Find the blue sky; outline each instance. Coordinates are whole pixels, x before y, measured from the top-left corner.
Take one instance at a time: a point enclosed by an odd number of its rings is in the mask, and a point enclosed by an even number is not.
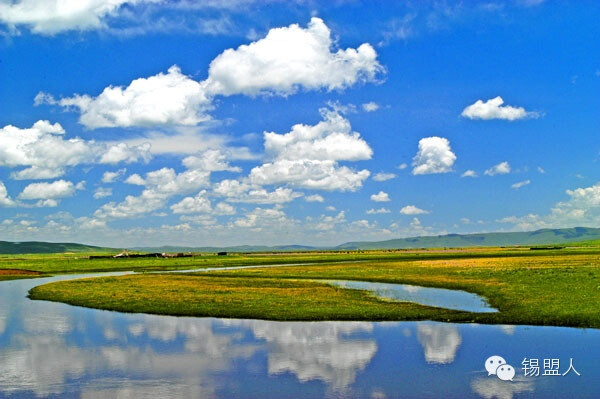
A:
[[[409,236],[600,225],[600,188],[598,165],[600,154],[600,5],[594,1],[562,2],[531,0],[473,2],[249,1],[86,0],[66,5],[54,0],[0,1],[0,240],[70,241],[115,246],[176,244],[181,245],[285,244],[329,245],[358,240],[378,240]]]

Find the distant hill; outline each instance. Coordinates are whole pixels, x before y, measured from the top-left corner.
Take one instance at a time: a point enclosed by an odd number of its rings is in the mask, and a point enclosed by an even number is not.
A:
[[[455,247],[482,247],[491,246],[538,245],[563,244],[596,240],[600,240],[600,228],[595,228],[575,227],[577,228],[553,229],[544,229],[528,232],[487,233],[473,234],[453,234],[407,238],[373,242],[350,242],[337,246],[336,249],[393,249]]]
[[[393,249],[428,248],[461,247],[479,247],[512,246],[516,245],[531,246],[561,244],[568,244],[576,246],[595,246],[600,245],[600,228],[577,227],[561,229],[544,229],[528,232],[486,233],[472,234],[450,234],[444,235],[415,237],[372,242],[367,241],[351,242],[331,247],[318,247],[299,245],[261,246],[246,245],[223,247],[195,247],[173,246],[143,247],[129,248],[135,251],[154,253],[199,252],[271,252],[325,250]],[[50,253],[79,252],[120,252],[120,250],[73,243],[23,242],[12,242],[0,241],[0,254]]]
[[[53,253],[78,252],[98,252],[115,251],[112,249],[73,243],[54,243],[33,241],[23,242],[14,242],[0,241],[0,254],[30,254]]]

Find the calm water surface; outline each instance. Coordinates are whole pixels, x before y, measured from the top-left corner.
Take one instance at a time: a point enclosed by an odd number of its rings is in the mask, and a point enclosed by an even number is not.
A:
[[[600,330],[518,326],[495,326],[425,322],[288,322],[203,318],[184,318],[100,311],[26,299],[27,291],[34,286],[56,279],[73,278],[64,277],[0,282],[0,398],[42,397],[63,398],[321,398],[404,398],[408,397],[481,398],[600,398]],[[501,355],[518,370],[514,382],[502,381],[484,370],[484,361],[491,355]],[[566,372],[570,358],[581,377],[572,372],[564,376],[542,376],[544,358],[560,360],[560,373]],[[524,377],[521,363],[524,357],[540,360],[540,377]]]
[[[490,307],[485,299],[475,294],[464,291],[416,286],[412,285],[368,282],[360,281],[348,281],[328,280],[327,283],[333,285],[349,289],[365,290],[369,291],[374,295],[381,298],[418,303],[429,306],[480,313],[491,312],[497,312],[497,309]]]

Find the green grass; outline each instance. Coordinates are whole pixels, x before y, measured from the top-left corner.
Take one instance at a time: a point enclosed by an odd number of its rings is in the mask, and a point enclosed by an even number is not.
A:
[[[361,263],[321,263],[310,265],[218,271],[183,275],[153,274],[100,278],[52,283],[34,288],[30,293],[32,298],[58,301],[83,306],[122,311],[177,315],[254,318],[280,320],[434,320],[442,321],[568,326],[600,328],[600,254],[598,250],[516,251],[486,249],[474,251],[442,252],[436,251],[369,254],[382,258]],[[396,303],[377,299],[364,292],[333,287],[308,279],[338,279],[401,283],[466,290],[484,296],[500,313],[479,314],[446,310],[406,303]],[[274,263],[279,259],[291,260],[286,256],[279,255],[274,257],[257,257],[261,262]],[[318,255],[308,255],[324,262]],[[238,259],[247,264],[248,258]]]
[[[180,270],[207,267],[220,267],[246,265],[305,263],[322,263],[352,261],[376,261],[380,262],[446,259],[458,259],[512,257],[534,257],[546,254],[554,255],[585,254],[600,254],[600,248],[579,248],[555,250],[532,251],[527,248],[478,248],[476,249],[458,249],[454,250],[440,249],[416,250],[330,251],[322,252],[232,254],[225,256],[206,254],[183,258],[146,258],[114,259],[110,258],[100,259],[88,259],[89,254],[56,254],[10,255],[0,256],[0,269],[26,269],[48,274],[123,271],[143,271]]]

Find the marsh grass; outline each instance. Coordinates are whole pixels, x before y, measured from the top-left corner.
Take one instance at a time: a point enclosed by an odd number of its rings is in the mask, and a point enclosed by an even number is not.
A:
[[[233,253],[226,256],[217,256],[213,254],[197,254],[193,257],[177,258],[119,258],[88,259],[90,254],[54,254],[6,255],[0,256],[0,269],[25,269],[50,274],[121,271],[161,271],[193,269],[194,268],[276,264],[349,262],[354,261],[375,261],[379,262],[398,261],[443,260],[481,258],[519,257],[532,258],[543,255],[554,256],[566,256],[572,254],[600,254],[600,248],[575,248],[571,249],[532,251],[526,248],[484,248],[450,249],[340,251],[284,253]]]
[[[52,283],[35,288],[29,293],[33,299],[44,299],[97,308],[131,312],[178,315],[271,319],[276,320],[428,320],[501,324],[522,324],[568,326],[600,328],[600,253],[596,251],[536,251],[524,252],[492,250],[451,253],[431,251],[420,254],[404,253],[404,258],[392,257],[360,263],[325,263],[239,270],[217,270],[210,272],[178,274],[149,274],[99,278]],[[314,279],[355,280],[407,284],[464,290],[484,296],[499,313],[470,313],[377,299],[365,292],[329,286]],[[276,258],[259,258],[276,264]]]

